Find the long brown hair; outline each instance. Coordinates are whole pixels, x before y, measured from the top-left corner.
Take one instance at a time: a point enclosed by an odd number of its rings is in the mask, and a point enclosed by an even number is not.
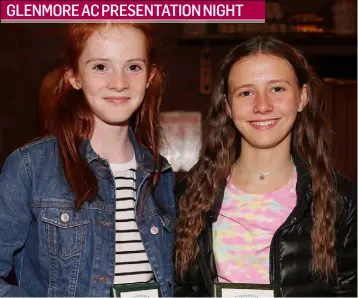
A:
[[[303,56],[297,49],[281,41],[271,37],[255,37],[231,50],[224,60],[219,73],[212,97],[211,107],[203,126],[203,141],[198,162],[190,171],[187,178],[187,190],[178,203],[179,217],[176,230],[177,234],[175,246],[176,272],[180,279],[184,279],[189,266],[198,253],[197,239],[205,227],[206,223],[206,214],[212,207],[218,189],[228,175],[232,165],[240,153],[240,135],[226,111],[226,100],[228,88],[228,76],[233,65],[242,58],[260,53],[277,56],[289,62],[294,70],[300,89],[306,83],[309,101],[304,110],[298,114],[292,133],[292,147],[306,165],[312,177],[314,198],[312,207],[313,227],[311,232],[313,261],[312,268],[317,275],[327,280],[336,272],[335,237],[336,202],[336,193],[330,148],[330,134],[324,118],[324,102],[319,97],[318,92],[321,86],[321,82]]]
[[[72,70],[76,75],[78,68],[78,60],[83,51],[86,42],[93,33],[107,26],[129,26],[139,30],[145,35],[148,64],[148,68],[154,67],[155,51],[151,25],[132,23],[125,24],[113,23],[85,24],[70,24],[68,32],[67,43],[61,77],[50,100],[55,102],[45,106],[46,113],[50,118],[46,119],[46,131],[56,135],[59,145],[59,151],[63,164],[65,175],[75,197],[75,208],[79,208],[84,202],[94,199],[98,191],[98,183],[86,160],[81,157],[79,148],[82,141],[92,136],[94,123],[93,114],[89,107],[81,90],[75,90],[71,85],[66,74],[67,70]],[[161,168],[158,148],[160,139],[159,120],[159,109],[164,88],[164,79],[163,74],[158,68],[147,90],[142,104],[130,120],[138,143],[151,151],[154,157],[154,163],[153,168]],[[159,178],[159,171],[153,171],[148,181],[152,186],[156,185]]]

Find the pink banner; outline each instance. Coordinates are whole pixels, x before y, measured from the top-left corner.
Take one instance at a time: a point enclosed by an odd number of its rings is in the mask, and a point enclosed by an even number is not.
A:
[[[195,21],[208,22],[249,22],[256,23],[265,21],[265,1],[1,1],[1,22],[26,22],[34,21],[50,22],[73,21],[126,21],[185,22]]]

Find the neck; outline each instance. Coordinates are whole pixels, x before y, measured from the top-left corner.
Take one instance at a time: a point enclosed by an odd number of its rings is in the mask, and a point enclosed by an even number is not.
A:
[[[241,172],[243,172],[247,169],[254,173],[261,173],[274,172],[278,170],[282,169],[288,166],[290,161],[290,136],[288,138],[276,146],[272,148],[266,149],[262,149],[254,148],[244,140],[242,140],[241,145],[241,151],[239,161],[242,166]]]
[[[110,125],[96,118],[95,117],[95,121],[94,130],[90,141],[92,147],[97,154],[108,161],[110,163],[125,163],[129,161],[133,158],[134,151],[131,142],[130,143],[128,132],[129,126],[128,124],[120,125]]]
[[[273,148],[263,149],[254,148],[242,139],[241,146],[241,153],[239,159],[239,164],[237,161],[232,168],[231,174],[231,183],[243,190],[249,193],[256,193],[254,194],[270,192],[279,189],[288,183],[292,176],[294,166],[291,161],[290,150],[290,136],[288,138]]]

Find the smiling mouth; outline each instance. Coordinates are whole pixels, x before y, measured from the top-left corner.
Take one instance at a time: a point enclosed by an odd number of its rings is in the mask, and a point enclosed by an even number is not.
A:
[[[268,129],[274,127],[279,120],[279,118],[276,118],[267,120],[253,121],[249,121],[250,124],[256,129]]]
[[[105,97],[104,99],[109,102],[117,104],[126,102],[131,98],[127,97]]]

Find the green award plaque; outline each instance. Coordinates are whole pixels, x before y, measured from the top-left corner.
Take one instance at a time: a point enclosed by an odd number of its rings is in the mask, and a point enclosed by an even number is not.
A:
[[[247,298],[270,297],[274,297],[274,286],[266,284],[257,284],[225,283],[214,283],[214,289],[215,297],[224,297]]]

